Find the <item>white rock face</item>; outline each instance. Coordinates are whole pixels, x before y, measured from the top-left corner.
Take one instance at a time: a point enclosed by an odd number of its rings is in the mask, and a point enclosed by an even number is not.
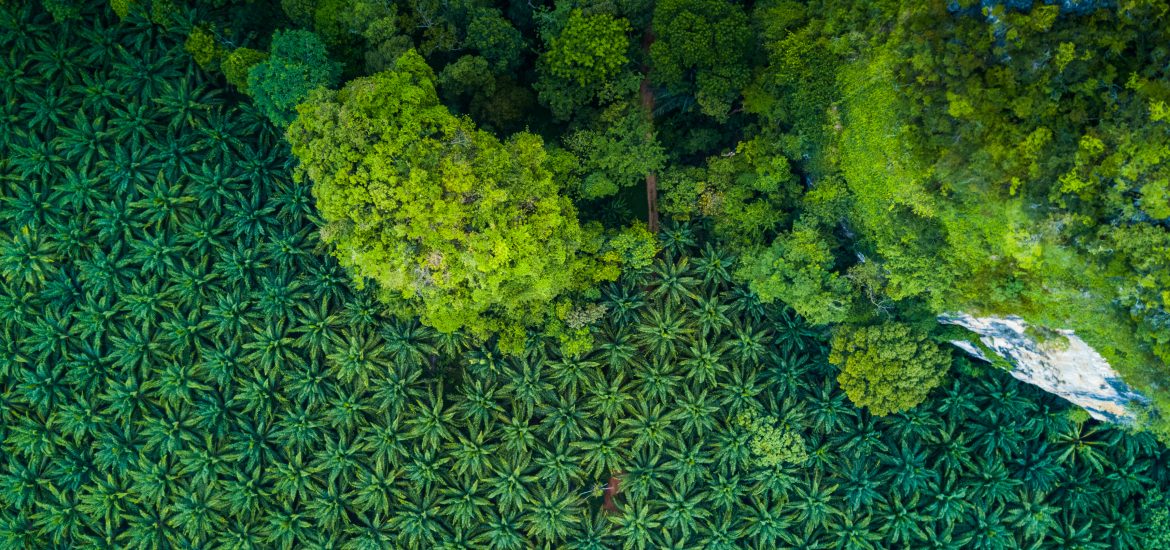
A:
[[[1136,418],[1127,405],[1133,402],[1145,402],[1146,398],[1129,387],[1103,357],[1070,330],[1055,331],[1060,336],[1041,342],[1026,333],[1027,323],[1019,317],[977,317],[960,313],[940,316],[939,322],[961,326],[979,335],[982,343],[1014,365],[1011,374],[1016,378],[1059,396],[1085,409],[1093,417],[1099,420],[1124,423],[1132,422]],[[956,345],[971,355],[987,360],[979,348],[966,341],[955,341]]]

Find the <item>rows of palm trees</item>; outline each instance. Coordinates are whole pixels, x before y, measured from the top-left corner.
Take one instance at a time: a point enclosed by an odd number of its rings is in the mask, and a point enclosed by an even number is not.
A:
[[[849,405],[825,359],[826,335],[780,305],[766,305],[730,278],[735,261],[700,226],[665,224],[662,256],[651,266],[601,290],[606,312],[591,352],[567,358],[549,341],[534,336],[523,354],[510,357],[460,334],[439,334],[415,321],[389,318],[371,293],[352,289],[345,274],[319,249],[306,186],[290,181],[280,138],[255,112],[220,95],[186,57],[176,37],[140,24],[113,24],[105,14],[60,27],[29,8],[8,6],[2,19],[21,30],[0,33],[0,72],[0,106],[0,237],[0,548],[1140,548],[1147,525],[1142,500],[1170,485],[1170,457],[1153,439],[1078,420],[1061,403],[996,373],[967,367],[917,410],[878,419]],[[751,449],[752,432],[734,419],[742,412],[760,413],[800,436],[809,458],[801,464],[764,465]]]

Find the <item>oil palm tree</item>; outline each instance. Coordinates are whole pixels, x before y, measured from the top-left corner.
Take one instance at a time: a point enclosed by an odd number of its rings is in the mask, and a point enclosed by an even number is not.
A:
[[[740,323],[732,328],[731,338],[724,341],[724,345],[732,357],[740,363],[758,363],[766,356],[770,333],[767,329],[756,327],[750,324]]]
[[[222,512],[224,504],[220,495],[206,488],[190,487],[184,487],[174,499],[175,506],[174,526],[182,532],[189,540],[198,540],[211,534],[221,531],[228,521]]]
[[[326,364],[330,366],[330,374],[343,384],[352,385],[353,389],[360,392],[370,387],[371,379],[393,369],[390,362],[384,354],[385,345],[381,338],[373,334],[354,331],[344,335],[337,333],[333,340],[326,347]]]
[[[383,516],[389,513],[398,502],[402,502],[406,497],[401,487],[397,482],[402,476],[402,470],[389,468],[384,461],[375,461],[371,464],[363,464],[358,467],[352,485],[352,506],[360,515],[373,514]]]
[[[839,548],[850,550],[867,550],[880,548],[878,543],[883,537],[887,526],[872,526],[872,515],[849,514],[840,516],[833,527],[829,531],[836,534]]]
[[[636,341],[636,337],[627,325],[610,322],[603,324],[597,347],[599,359],[603,359],[612,368],[622,368],[632,365],[639,355],[639,351]]]
[[[428,448],[435,448],[453,439],[452,421],[456,413],[454,409],[446,404],[442,383],[433,385],[431,390],[420,399],[412,403],[407,409],[405,414],[406,420],[404,424],[408,431],[407,435],[410,439],[419,441]]]
[[[700,532],[700,547],[709,548],[719,550],[730,550],[738,548],[743,531],[742,523],[737,516],[726,510],[718,516],[714,516],[704,523],[704,527]]]
[[[632,384],[626,381],[624,374],[619,372],[610,379],[599,378],[593,379],[587,388],[587,406],[592,414],[609,421],[617,418],[627,410],[635,399],[635,394],[632,390]]]
[[[693,332],[685,316],[677,309],[668,304],[660,309],[651,309],[643,318],[641,323],[636,326],[638,343],[652,356],[661,359],[669,359],[675,357],[678,349],[690,336]]]
[[[621,514],[612,516],[613,520],[616,525],[615,534],[624,540],[624,548],[632,548],[638,550],[644,550],[649,547],[653,533],[662,525],[661,514],[654,511],[646,504],[639,505],[628,505],[624,507]]]
[[[1088,421],[1081,423],[1071,423],[1065,430],[1052,434],[1050,441],[1060,461],[1069,461],[1074,467],[1078,465],[1086,465],[1099,473],[1103,471],[1109,460],[1104,451],[1117,441],[1118,435],[1117,431],[1103,430]]]
[[[511,397],[514,416],[532,417],[538,404],[548,401],[554,389],[553,384],[547,380],[549,372],[540,362],[517,360],[504,372],[506,383],[501,388],[502,393]]]
[[[526,526],[525,531],[531,540],[554,542],[562,540],[571,534],[580,517],[580,499],[574,495],[561,490],[546,490],[539,491],[534,497],[532,504],[522,517]]]
[[[527,455],[542,447],[544,442],[537,440],[536,433],[538,428],[534,423],[530,415],[523,411],[515,411],[510,415],[497,424],[501,442],[501,447],[505,450],[518,455]]]
[[[439,497],[440,513],[446,518],[447,523],[461,530],[467,529],[480,521],[485,515],[486,510],[491,504],[485,495],[478,480],[468,476],[459,476],[452,484],[439,490]]]
[[[735,264],[737,258],[721,247],[714,247],[710,241],[703,242],[702,253],[694,258],[693,263],[695,272],[708,288],[716,288],[730,283],[732,279],[730,270]]]
[[[724,363],[723,352],[720,348],[712,345],[704,338],[700,338],[685,348],[685,357],[679,364],[683,373],[691,383],[699,385],[713,385],[717,379],[721,379],[728,369]]]
[[[385,343],[385,349],[396,362],[411,365],[422,365],[426,359],[435,355],[437,351],[433,341],[436,335],[434,330],[421,324],[417,319],[406,320],[395,319],[381,325],[379,329],[379,333]]]
[[[678,420],[685,436],[703,436],[715,428],[716,420],[714,414],[720,409],[715,401],[707,396],[709,391],[705,388],[696,390],[691,386],[684,386],[683,393],[679,396],[676,403]]]
[[[614,323],[619,326],[623,326],[633,323],[637,323],[640,318],[641,313],[646,303],[646,293],[638,288],[628,285],[608,284],[602,287],[603,300],[601,303],[606,306],[607,316]]]
[[[1027,490],[1021,493],[1008,505],[1004,518],[1009,525],[1026,540],[1044,541],[1056,526],[1056,515],[1059,509],[1051,503],[1047,493]]]
[[[836,432],[846,425],[857,422],[857,410],[845,403],[845,395],[837,388],[832,379],[825,379],[817,390],[812,395],[809,404],[809,420],[814,432],[823,434]]]
[[[688,257],[684,256],[675,261],[670,258],[657,258],[651,268],[651,290],[649,296],[653,301],[664,302],[669,306],[684,306],[699,298],[694,288],[699,284],[699,280],[692,276]]]
[[[533,500],[531,489],[535,487],[532,482],[538,479],[527,459],[512,461],[506,461],[499,457],[492,461],[491,468],[492,476],[488,478],[487,488],[488,496],[497,506],[500,512],[517,512],[525,510]]]
[[[555,489],[570,490],[581,485],[586,474],[581,466],[583,459],[581,451],[563,443],[543,446],[538,449],[539,455],[532,460],[537,467],[537,476],[543,486]]]
[[[323,428],[325,424],[317,407],[303,404],[278,416],[275,423],[274,438],[280,443],[282,447],[293,453],[304,453],[314,451],[319,444],[324,434]]]
[[[601,427],[596,429],[589,426],[584,427],[584,436],[578,440],[570,442],[569,446],[579,450],[585,457],[582,465],[591,476],[598,477],[614,472],[622,471],[626,468],[630,455],[626,445],[631,441],[628,432],[622,430],[607,419],[602,423]]]
[[[495,550],[518,550],[526,547],[526,539],[522,531],[524,527],[520,515],[516,512],[504,510],[494,511],[485,522],[486,530],[478,539],[488,548]]]
[[[43,282],[53,271],[52,265],[56,256],[52,251],[52,245],[27,226],[23,226],[19,231],[14,234],[7,236],[0,235],[3,241],[0,245],[0,269],[8,282],[19,282],[29,286],[33,286]]]
[[[722,410],[731,415],[735,415],[758,406],[757,397],[764,389],[763,385],[757,382],[758,372],[752,367],[742,365],[730,369],[730,373],[721,384],[717,386],[714,396],[722,405]]]
[[[765,499],[757,496],[750,499],[750,506],[745,506],[743,536],[751,539],[758,547],[775,547],[783,533],[789,530],[792,525],[787,503],[784,499]]]
[[[674,257],[678,257],[685,256],[693,247],[697,246],[697,236],[690,224],[670,221],[664,224],[658,234],[659,240],[663,248]]]

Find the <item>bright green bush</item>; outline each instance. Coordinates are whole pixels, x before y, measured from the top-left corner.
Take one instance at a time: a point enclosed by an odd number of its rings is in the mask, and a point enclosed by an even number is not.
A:
[[[1145,548],[1165,548],[1170,547],[1170,502],[1165,493],[1155,493],[1146,496],[1143,500],[1142,511],[1149,528],[1144,537]]]
[[[889,322],[877,325],[858,327],[840,326],[833,338],[829,361],[842,369],[837,379],[855,406],[866,407],[872,414],[881,416],[912,409],[925,400],[929,392],[941,384],[951,364],[950,352],[942,349],[926,335],[905,324]]]
[[[138,4],[138,0],[111,0],[110,3],[111,8],[119,17],[124,19],[129,16],[131,10]]]
[[[268,58],[268,54],[259,50],[243,47],[231,51],[222,62],[222,69],[226,81],[244,94],[249,94],[248,77],[250,69]]]
[[[597,87],[620,72],[628,62],[627,51],[631,45],[627,35],[631,30],[628,21],[603,13],[584,16],[580,9],[574,9],[560,34],[553,38],[542,58],[548,72],[553,76],[570,81],[579,86],[590,88]]]
[[[184,48],[204,71],[214,72],[219,70],[221,61],[227,53],[226,49],[220,44],[212,29],[205,27],[197,26],[192,28],[187,37]],[[119,13],[124,18],[127,14]]]
[[[817,229],[798,224],[789,232],[781,235],[769,247],[746,256],[737,276],[750,283],[752,289],[766,302],[779,299],[815,324],[826,324],[844,321],[849,311],[853,290],[847,281],[834,270],[836,260],[828,244]]]
[[[778,419],[771,415],[761,415],[745,412],[739,415],[736,419],[737,424],[748,432],[751,438],[749,443],[752,452],[755,456],[756,463],[763,467],[773,467],[789,464],[801,465],[809,459],[803,439],[798,434],[791,430],[776,426]]]

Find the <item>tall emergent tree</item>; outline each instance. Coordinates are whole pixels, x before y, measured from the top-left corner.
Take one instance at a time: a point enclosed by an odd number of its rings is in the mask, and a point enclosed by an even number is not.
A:
[[[420,315],[425,323],[445,332],[463,329],[481,337],[500,333],[502,348],[518,349],[526,327],[556,325],[553,310],[571,315],[563,300],[572,292],[586,290],[600,280],[615,278],[624,252],[607,249],[600,227],[581,227],[570,199],[562,194],[551,167],[555,164],[538,136],[522,132],[503,142],[478,128],[467,118],[457,117],[438,101],[432,70],[413,49],[399,58],[393,69],[348,83],[342,91],[319,90],[300,108],[287,136],[300,163],[298,177],[310,179],[324,225],[322,239],[333,245],[337,259],[360,280],[375,280],[385,301],[399,312]]]

